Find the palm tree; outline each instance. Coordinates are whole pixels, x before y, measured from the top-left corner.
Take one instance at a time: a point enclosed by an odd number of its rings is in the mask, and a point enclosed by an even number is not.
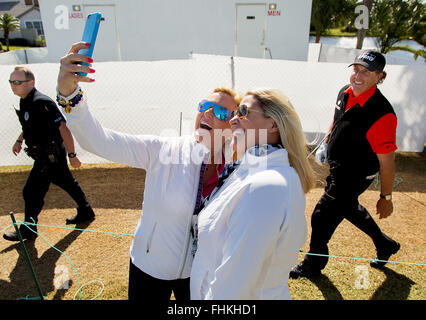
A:
[[[6,43],[6,47],[7,47],[6,51],[9,51],[9,33],[15,31],[20,30],[20,20],[13,16],[8,13],[4,13],[6,14],[0,15],[0,30],[4,30],[4,38]]]
[[[419,55],[424,56],[421,49],[418,53],[414,49],[401,46],[395,47],[396,43],[402,40],[411,38],[416,41],[424,45],[425,39],[424,35],[426,15],[426,5],[420,0],[374,0],[371,13],[371,26],[369,31],[371,35],[377,38],[377,43],[382,53],[386,53],[392,50],[403,50],[413,52],[416,60]]]

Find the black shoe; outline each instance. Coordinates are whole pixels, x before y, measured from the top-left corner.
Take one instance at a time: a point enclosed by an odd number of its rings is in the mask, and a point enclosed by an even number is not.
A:
[[[386,264],[390,257],[392,255],[398,252],[400,248],[400,244],[397,242],[392,240],[392,243],[386,247],[385,247],[381,249],[377,249],[377,257],[370,264],[371,267],[376,268],[381,268]]]
[[[87,222],[91,222],[91,221],[95,220],[95,214],[92,209],[91,207],[87,207],[83,209],[79,208],[77,208],[77,215],[72,217],[73,218],[67,218],[66,220],[66,224],[75,224]]]
[[[300,277],[305,277],[309,278],[309,277],[321,275],[321,270],[315,269],[310,266],[309,267],[309,263],[302,261],[301,263],[297,265],[290,271],[289,276],[290,278],[295,279],[296,279]]]
[[[19,231],[20,231],[22,239],[24,240],[29,239],[27,240],[32,240],[36,239],[38,235],[35,233],[31,231],[26,228],[20,227]],[[11,241],[19,241],[19,237],[17,232],[16,231],[12,231],[14,232],[11,232],[3,234],[3,238],[6,240]]]

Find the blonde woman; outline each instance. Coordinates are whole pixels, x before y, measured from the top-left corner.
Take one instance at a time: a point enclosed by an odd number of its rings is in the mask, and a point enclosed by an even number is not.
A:
[[[289,272],[296,263],[300,247],[305,243],[307,235],[307,227],[305,215],[305,195],[315,184],[315,175],[307,159],[307,143],[303,134],[300,121],[288,98],[276,90],[255,90],[247,93],[240,104],[236,114],[230,121],[234,141],[232,145],[239,159],[231,165],[226,166],[219,180],[218,185],[206,201],[204,209],[200,212],[198,222],[198,249],[195,256],[191,273],[191,299],[290,299],[287,281]]]

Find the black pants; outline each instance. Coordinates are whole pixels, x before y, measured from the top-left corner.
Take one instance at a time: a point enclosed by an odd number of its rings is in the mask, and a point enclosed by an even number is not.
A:
[[[23,196],[25,204],[25,221],[37,223],[39,214],[43,208],[45,196],[51,183],[53,183],[68,193],[71,197],[82,210],[90,205],[85,195],[80,186],[73,176],[69,169],[65,155],[65,151],[62,151],[58,161],[53,163],[48,160],[36,160],[30,173],[23,190]]]
[[[172,290],[177,301],[186,301],[190,299],[190,279],[163,280],[155,278],[147,274],[130,262],[129,277],[128,296],[129,300],[139,300],[141,303],[149,301],[162,302],[168,302],[170,299]]]
[[[373,179],[359,179],[343,177],[336,177],[331,174],[327,178],[327,183],[324,193],[314,209],[311,220],[312,233],[311,236],[309,253],[325,255],[329,254],[327,245],[337,227],[345,219],[346,219],[370,237],[377,249],[385,246],[391,239],[384,234],[382,232],[367,210],[358,202],[358,198],[370,185]],[[322,270],[326,265],[328,261],[328,257],[311,255],[306,255],[305,260],[313,270]]]

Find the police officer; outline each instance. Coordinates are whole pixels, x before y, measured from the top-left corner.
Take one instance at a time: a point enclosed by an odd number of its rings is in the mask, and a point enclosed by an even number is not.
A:
[[[336,102],[334,118],[325,141],[318,150],[316,155],[317,161],[324,163],[328,160],[330,171],[324,193],[313,211],[311,222],[312,229],[309,254],[305,256],[305,259],[290,272],[290,278],[306,277],[318,275],[328,262],[328,242],[337,227],[345,218],[369,236],[376,247],[377,257],[369,264],[373,267],[382,268],[391,255],[396,253],[400,248],[400,244],[383,233],[369,213],[358,201],[358,197],[368,188],[378,172],[380,173],[381,191],[376,206],[377,213],[380,219],[388,217],[393,211],[392,194],[395,170],[394,157],[394,152],[397,148],[396,143],[396,131],[397,121],[395,113],[391,105],[376,86],[386,78],[385,65],[385,57],[377,51],[365,51],[358,56],[352,64],[352,72],[350,78],[350,84],[341,89]]]
[[[44,198],[48,190],[50,183],[54,183],[68,193],[77,204],[77,215],[71,218],[66,219],[66,224],[74,224],[93,220],[95,215],[84,193],[70,171],[67,162],[67,151],[71,166],[77,168],[82,166],[75,152],[72,134],[66,125],[66,121],[53,100],[39,92],[34,86],[35,82],[34,74],[27,68],[18,66],[11,74],[9,80],[13,93],[20,97],[20,109],[16,111],[22,127],[22,132],[14,144],[12,150],[15,155],[21,152],[23,141],[28,147],[24,149],[29,156],[35,160],[32,168],[23,190],[23,196],[25,204],[25,222],[37,223],[37,218],[44,204]],[[38,236],[28,228],[37,231],[37,227],[21,225],[19,231],[24,239],[34,239]],[[3,234],[4,239],[11,241],[19,241],[16,231]]]

